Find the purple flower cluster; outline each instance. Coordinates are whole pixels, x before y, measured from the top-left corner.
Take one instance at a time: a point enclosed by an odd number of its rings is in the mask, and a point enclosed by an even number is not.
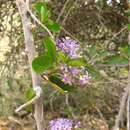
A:
[[[57,48],[61,50],[71,58],[76,58],[80,57],[80,47],[78,43],[77,45],[77,42],[69,37],[64,37],[66,38],[57,38],[56,40],[56,44]]]
[[[83,86],[88,84],[91,77],[89,76],[87,70],[86,71],[84,67],[80,68],[73,67],[65,65],[61,65],[60,70],[61,68],[61,77],[64,82],[70,85],[76,84],[75,85]]]
[[[82,67],[78,68],[65,65],[61,64],[60,66],[61,74],[61,79],[66,83],[70,85],[78,85],[83,86],[89,83],[90,77],[84,67]],[[64,37],[66,38],[57,38],[56,43],[57,48],[66,54],[72,59],[81,57],[80,48],[79,44],[74,40],[69,37]]]
[[[64,118],[59,118],[57,119],[52,120],[49,122],[49,126],[50,130],[73,130],[75,128],[76,129],[77,128],[81,128],[81,122],[79,121],[76,122],[70,119]]]

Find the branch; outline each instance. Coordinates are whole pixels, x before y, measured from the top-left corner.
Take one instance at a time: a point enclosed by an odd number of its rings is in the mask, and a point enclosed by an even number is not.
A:
[[[34,104],[34,116],[36,121],[37,129],[38,130],[45,130],[45,124],[43,112],[43,93],[41,88],[40,87],[39,75],[35,73],[32,67],[32,62],[35,57],[35,49],[33,35],[31,31],[30,22],[31,22],[29,17],[28,16],[28,9],[26,3],[25,4],[24,0],[16,0],[16,2],[22,21],[23,29],[25,41],[25,49],[27,53],[30,69],[32,77],[33,90],[36,92],[36,96],[40,96],[39,97],[35,103]],[[25,104],[24,106],[26,106]]]
[[[82,44],[78,39],[69,32],[63,27],[62,26],[62,30],[72,38],[79,43]]]
[[[130,89],[130,58],[129,61],[129,66],[128,64],[129,68],[128,78],[127,83],[128,81],[127,86],[125,92],[123,95],[123,98],[122,96],[120,107],[119,112],[116,119],[115,123],[114,130],[119,130],[120,121],[123,119],[123,116],[126,104],[127,102],[127,115],[129,115],[130,113],[129,109],[128,108],[129,104],[130,92],[129,93]],[[129,117],[127,116],[127,129],[129,130],[130,120],[129,122]],[[128,40],[128,44],[130,44],[130,32],[129,30]],[[124,29],[120,32],[124,31],[125,27]]]
[[[69,0],[66,0],[66,1],[61,11],[61,12],[58,17],[56,21],[57,22],[59,22],[60,18],[63,14],[67,5],[69,2]]]
[[[54,39],[54,37],[50,30],[43,24],[41,22],[32,12],[29,7],[29,2],[30,4],[29,0],[26,0],[26,5],[25,5],[27,9],[27,10],[30,14],[30,15],[34,21],[35,21],[44,28],[53,39]]]
[[[28,11],[30,14],[30,15],[34,21],[35,21],[45,29],[51,37],[52,38],[54,39],[54,37],[50,30],[43,24],[39,21],[41,20],[38,20],[36,16],[34,15],[30,9],[28,9]]]
[[[37,86],[37,89],[35,90],[36,92],[36,96],[34,97],[30,100],[24,104],[18,107],[15,111],[17,113],[23,109],[24,109],[29,106],[36,103],[40,97],[41,93],[41,91],[42,91],[40,86]]]
[[[71,113],[71,114],[74,120],[75,119],[77,118],[74,113],[70,105],[69,104],[69,96],[68,92],[65,96],[65,101],[70,113]]]

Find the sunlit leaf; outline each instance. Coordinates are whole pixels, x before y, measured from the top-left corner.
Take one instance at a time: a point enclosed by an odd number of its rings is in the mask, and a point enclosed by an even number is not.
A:
[[[42,23],[44,23],[49,20],[49,19],[51,15],[50,11],[48,10],[46,4],[41,2],[35,4],[35,9],[38,14],[40,17]]]
[[[46,14],[46,10],[43,5],[41,8],[41,15],[40,13],[41,17],[41,21],[44,22]]]
[[[35,10],[40,14],[41,14],[41,10],[44,10],[42,9],[47,10],[47,8],[45,4],[46,3],[39,2],[35,4]]]

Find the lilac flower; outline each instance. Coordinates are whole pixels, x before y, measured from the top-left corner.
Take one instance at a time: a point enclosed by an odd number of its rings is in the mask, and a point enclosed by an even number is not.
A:
[[[74,127],[75,128],[81,128],[81,122],[79,120]]]
[[[80,73],[81,71],[82,70],[74,67],[73,67],[69,69],[71,70],[69,71],[73,74],[71,75],[76,75]]]
[[[80,57],[80,53],[79,50],[80,52],[80,47],[77,42],[69,37],[65,37],[65,38],[58,39],[60,38],[56,39],[56,46],[59,47],[57,48],[61,50],[71,58],[76,58]]]
[[[90,77],[87,75],[84,75],[80,76],[80,83],[81,85],[85,85],[89,83]]]
[[[66,83],[72,85],[72,81],[71,76],[70,76],[67,74],[63,74],[62,76],[62,80]]]
[[[52,120],[49,122],[49,126],[50,130],[72,130],[74,128],[81,128],[81,123],[79,121],[76,123],[72,120],[71,119],[63,118],[60,118]]]
[[[61,78],[66,84],[73,85],[73,84],[76,85],[82,86],[81,85],[83,86],[88,84],[90,79],[90,75],[89,77],[87,70],[86,72],[84,67],[80,68],[73,67],[61,64],[60,67],[61,73],[60,71],[61,77]]]
[[[82,85],[83,86],[89,83],[90,77],[88,75],[87,70],[86,72],[84,67],[78,68],[65,65],[61,64],[60,67],[61,72],[60,74],[62,81],[66,83],[66,84],[73,85],[73,84],[76,85],[80,85],[78,86]],[[79,44],[74,40],[69,37],[64,37],[66,38],[60,38],[56,39],[56,44],[57,48],[64,52],[66,54],[72,59],[74,58],[78,58],[81,57],[80,48]]]

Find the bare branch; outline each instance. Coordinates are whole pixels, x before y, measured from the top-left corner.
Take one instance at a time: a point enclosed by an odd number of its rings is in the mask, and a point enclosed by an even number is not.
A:
[[[28,11],[30,14],[33,20],[35,21],[44,28],[53,39],[54,39],[54,37],[50,30],[43,24],[42,24],[32,12],[29,8]]]
[[[38,130],[45,130],[45,124],[43,112],[43,93],[41,88],[40,87],[39,75],[36,74],[36,72],[34,72],[32,66],[32,62],[35,57],[35,49],[33,35],[31,31],[30,22],[31,22],[28,16],[28,9],[26,3],[25,4],[24,0],[16,0],[16,2],[22,21],[23,29],[25,41],[25,47],[27,54],[29,62],[29,64],[31,72],[33,85],[33,89],[36,93],[37,94],[35,95],[40,97],[36,100],[38,101],[34,103],[34,116],[36,121],[37,129]]]
[[[31,105],[36,103],[40,97],[41,93],[40,95],[41,91],[42,91],[40,86],[37,86],[37,89],[35,90],[36,92],[36,96],[34,97],[30,100],[16,109],[15,112],[17,113],[23,109]]]

